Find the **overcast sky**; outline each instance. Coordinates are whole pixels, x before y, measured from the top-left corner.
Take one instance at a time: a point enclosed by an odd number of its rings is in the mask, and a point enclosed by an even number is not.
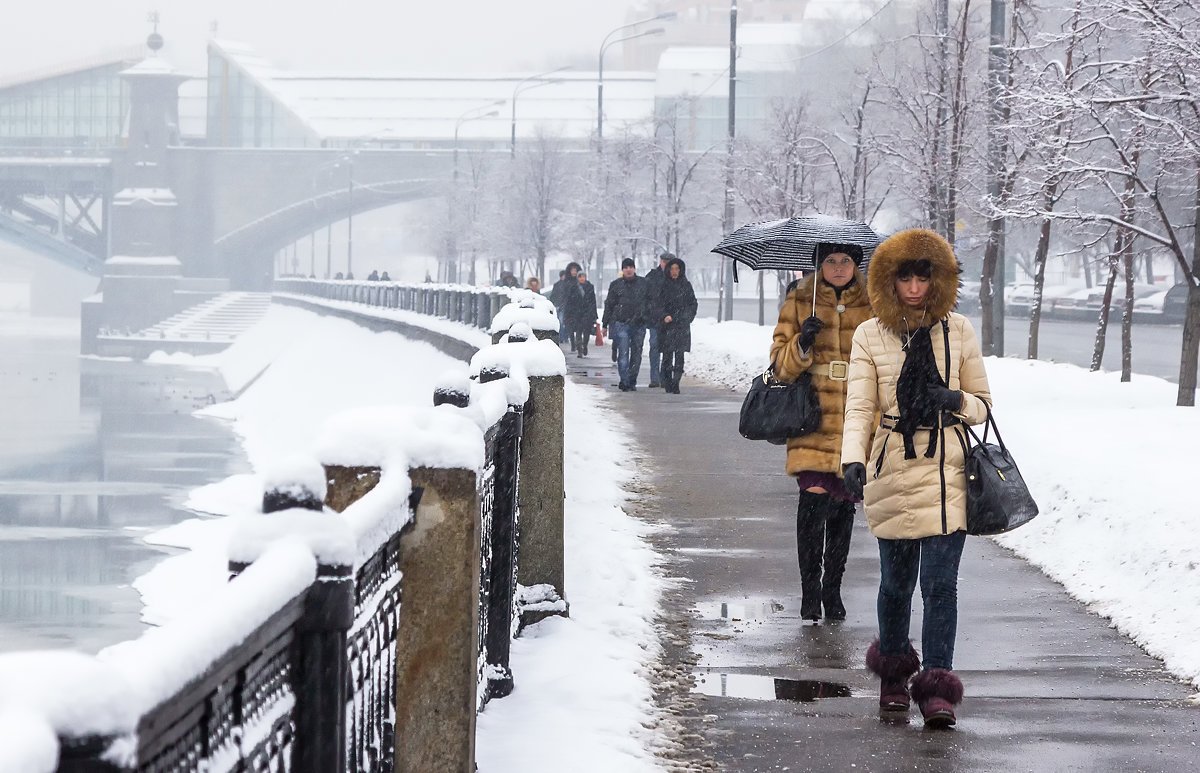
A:
[[[143,42],[150,29],[145,17],[156,8],[161,16],[160,31],[169,42],[165,53],[179,68],[203,70],[204,44],[215,20],[218,37],[245,42],[286,69],[394,70],[467,71],[553,67],[566,60],[591,61],[605,32],[624,21],[627,11],[637,0],[281,0],[4,0],[3,22],[0,26],[0,77],[89,58],[98,53]]]

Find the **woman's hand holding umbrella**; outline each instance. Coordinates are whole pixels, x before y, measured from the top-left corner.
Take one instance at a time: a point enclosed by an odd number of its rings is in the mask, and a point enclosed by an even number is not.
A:
[[[807,318],[803,321],[798,339],[799,348],[803,351],[807,351],[811,349],[816,337],[825,324],[815,315]]]

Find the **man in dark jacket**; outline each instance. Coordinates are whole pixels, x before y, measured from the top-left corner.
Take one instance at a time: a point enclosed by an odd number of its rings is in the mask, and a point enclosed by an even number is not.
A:
[[[658,388],[660,384],[661,364],[660,343],[660,334],[661,324],[656,321],[656,314],[652,312],[660,302],[660,297],[664,280],[664,273],[669,261],[675,258],[673,253],[667,251],[659,254],[659,265],[647,273],[645,277],[646,291],[646,311],[644,315],[649,335],[650,380],[649,388]]]
[[[621,275],[610,284],[604,306],[602,325],[607,335],[611,327],[611,335],[617,347],[617,359],[620,391],[636,391],[636,381],[640,366],[642,344],[645,334],[644,320],[645,308],[645,280],[637,275],[635,262],[627,257],[621,263]]]

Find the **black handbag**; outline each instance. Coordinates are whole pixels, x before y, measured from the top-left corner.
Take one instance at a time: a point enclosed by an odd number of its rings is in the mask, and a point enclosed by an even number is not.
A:
[[[992,413],[989,407],[982,440],[967,424],[962,424],[975,444],[968,447],[965,456],[965,469],[967,489],[967,533],[973,535],[996,535],[1013,530],[1032,520],[1039,511],[1017,466],[1001,437]],[[988,443],[989,430],[995,430],[996,443]]]
[[[741,407],[739,422],[739,433],[749,440],[765,440],[782,445],[789,438],[811,433],[819,427],[821,422],[821,408],[817,394],[811,383],[811,373],[804,372],[795,382],[786,383],[775,380],[773,370],[769,369],[754,379]]]

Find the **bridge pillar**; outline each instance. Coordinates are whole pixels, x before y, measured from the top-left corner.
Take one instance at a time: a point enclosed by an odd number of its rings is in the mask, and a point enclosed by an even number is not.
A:
[[[178,85],[186,79],[154,53],[144,61],[120,74],[130,87],[130,114],[126,154],[115,172],[118,189],[111,204],[111,253],[105,263],[102,285],[104,310],[99,324],[110,329],[136,331],[161,321],[178,311],[175,293],[183,270],[176,254],[176,223],[178,203],[171,187],[171,171],[168,165],[168,147],[178,143]]]

